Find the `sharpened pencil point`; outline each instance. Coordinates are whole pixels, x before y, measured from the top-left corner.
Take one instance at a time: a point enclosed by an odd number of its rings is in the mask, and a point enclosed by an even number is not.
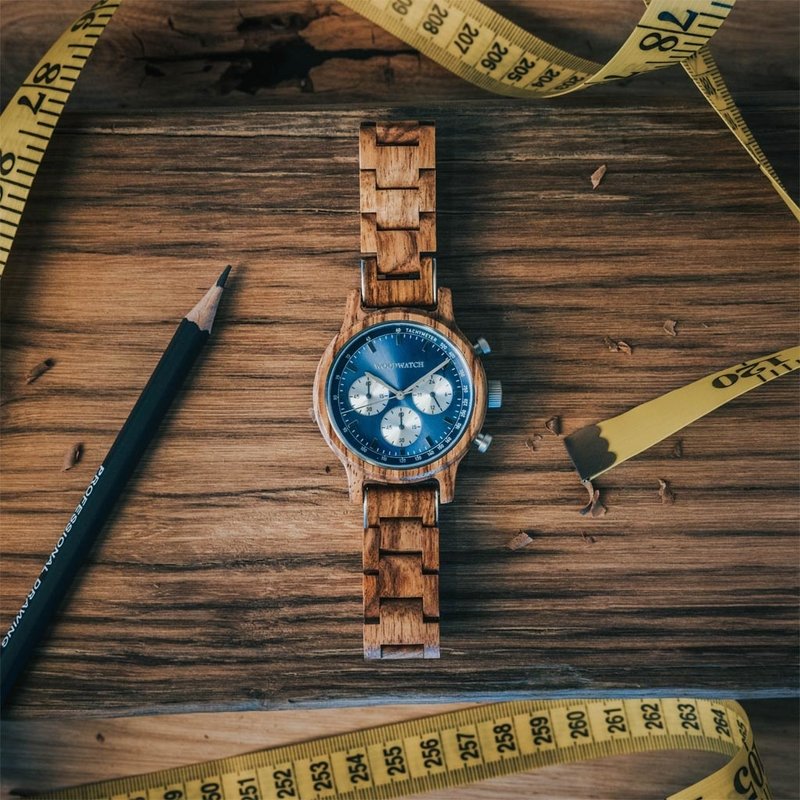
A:
[[[216,286],[223,288],[225,285],[229,274],[232,268],[229,264],[223,271],[216,282]]]

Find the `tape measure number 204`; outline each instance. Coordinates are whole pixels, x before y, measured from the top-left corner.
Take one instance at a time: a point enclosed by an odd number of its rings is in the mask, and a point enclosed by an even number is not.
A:
[[[771,796],[747,716],[736,702],[686,698],[646,698],[555,701],[512,701],[461,710],[179,768],[37,795],[44,800],[316,800],[327,798],[395,798],[437,789],[447,790],[476,781],[549,766],[621,754],[658,750],[704,750],[732,757],[724,767],[690,787],[671,796],[668,800],[769,800]]]

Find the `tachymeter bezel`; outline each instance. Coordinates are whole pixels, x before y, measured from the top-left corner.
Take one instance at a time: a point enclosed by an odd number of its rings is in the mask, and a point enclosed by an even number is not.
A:
[[[470,422],[476,408],[476,389],[473,369],[465,356],[463,344],[455,339],[452,332],[443,330],[434,325],[406,319],[380,319],[353,332],[338,349],[324,381],[324,400],[328,418],[338,439],[351,455],[359,460],[381,468],[406,472],[427,467],[446,458],[459,444],[470,428]],[[378,455],[377,450],[391,449],[391,444],[384,441],[372,447],[350,441],[336,418],[342,419],[341,407],[337,410],[336,395],[348,394],[347,386],[342,384],[346,364],[373,341],[398,334],[420,336],[431,342],[451,359],[462,397],[460,409],[456,410],[457,420],[442,437],[422,454],[412,453]],[[417,414],[422,414],[409,399],[410,406]],[[357,427],[365,424],[364,420],[357,420]],[[403,449],[417,447],[415,443]]]

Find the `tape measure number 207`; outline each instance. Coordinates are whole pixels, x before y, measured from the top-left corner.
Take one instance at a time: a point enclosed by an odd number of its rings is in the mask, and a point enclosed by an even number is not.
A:
[[[479,706],[189,766],[42,794],[42,800],[317,800],[328,798],[395,798],[437,789],[446,790],[489,778],[561,764],[621,754],[658,750],[704,750],[732,757],[724,767],[690,787],[671,796],[668,800],[769,800],[771,796],[747,716],[736,702],[686,698],[515,701]]]

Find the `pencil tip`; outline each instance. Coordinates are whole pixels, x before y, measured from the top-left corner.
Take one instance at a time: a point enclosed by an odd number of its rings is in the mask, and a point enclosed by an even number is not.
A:
[[[223,288],[225,285],[229,274],[232,268],[229,264],[223,271],[216,282],[216,286]]]

